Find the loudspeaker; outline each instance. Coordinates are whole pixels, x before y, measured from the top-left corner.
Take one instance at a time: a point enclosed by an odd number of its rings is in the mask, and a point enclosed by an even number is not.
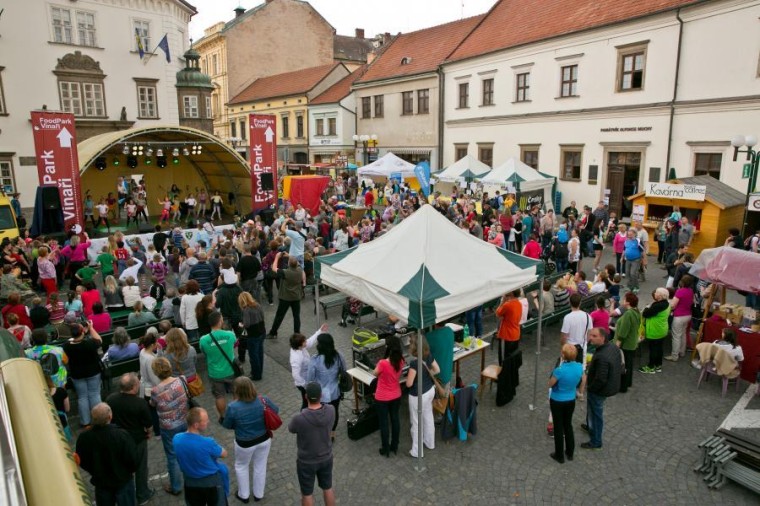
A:
[[[138,229],[138,233],[142,234],[146,234],[155,232],[155,230],[154,226],[153,226],[148,223],[144,223],[139,225]]]
[[[259,214],[263,222],[266,224],[264,225],[270,226],[273,224],[275,215],[275,211],[272,209],[264,209],[259,212]]]
[[[260,174],[260,178],[261,188],[264,191],[274,191],[274,182],[273,173],[267,172]]]
[[[48,210],[60,210],[62,206],[61,205],[60,197],[58,187],[48,186],[46,187],[42,187],[42,195],[43,209]]]

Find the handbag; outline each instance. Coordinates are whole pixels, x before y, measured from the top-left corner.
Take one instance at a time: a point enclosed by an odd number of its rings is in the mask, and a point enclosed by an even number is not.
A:
[[[338,355],[339,359],[338,384],[341,393],[345,393],[353,389],[353,384],[351,376],[347,372],[343,360],[342,356]]]
[[[184,376],[180,376],[181,381],[186,395],[188,400],[188,408],[191,409],[197,407],[201,407],[197,400],[195,400],[189,391],[188,384]]]
[[[214,338],[213,332],[209,332],[209,335],[222,354],[223,356],[232,368],[233,372],[233,376],[237,378],[243,375],[243,370],[241,362],[236,358],[233,360],[231,360],[224,350],[219,344],[215,337]]]
[[[266,430],[271,434],[271,432],[277,430],[283,424],[281,417],[274,410],[269,407],[264,397],[263,396],[259,398],[264,406],[264,421]]]
[[[194,381],[186,383],[187,389],[189,393],[192,397],[196,397],[201,395],[204,393],[205,389],[202,379],[200,375],[196,373]],[[184,377],[184,373],[183,369],[178,361],[176,361],[176,366],[180,373],[180,375]]]
[[[444,387],[440,379],[433,375],[426,363],[425,363],[423,359],[423,364],[428,373],[428,374],[433,381],[435,389],[435,398],[442,399],[446,399],[448,396],[448,389]]]

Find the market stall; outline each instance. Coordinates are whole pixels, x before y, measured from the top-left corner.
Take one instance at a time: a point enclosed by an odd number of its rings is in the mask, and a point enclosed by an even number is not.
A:
[[[491,168],[473,156],[468,154],[443,170],[432,175],[436,179],[435,189],[449,195],[454,188],[461,188],[462,184],[466,184],[476,179],[486,176],[491,170]]]
[[[739,191],[710,176],[694,176],[670,181],[666,183],[646,183],[644,190],[628,198],[632,203],[631,221],[642,221],[644,227],[649,233],[649,253],[656,254],[657,250],[656,234],[662,222],[670,217],[674,206],[678,206],[682,215],[687,217],[694,226],[695,231],[690,250],[697,256],[705,249],[724,245],[730,227],[741,228],[745,204],[745,195]]]
[[[495,168],[487,175],[480,180],[484,187],[485,191],[501,188],[513,188],[520,209],[525,209],[534,205],[538,205],[546,210],[553,209],[553,193],[556,182],[556,178],[540,172],[522,162],[518,158],[510,157],[503,163]]]
[[[283,198],[294,204],[300,204],[314,215],[318,214],[322,195],[330,181],[330,176],[308,175],[300,176],[284,176],[282,184]]]
[[[391,179],[398,176],[404,179],[409,178],[415,178],[414,170],[415,165],[404,160],[394,154],[389,152],[370,164],[358,168],[357,172],[360,177],[365,177]]]

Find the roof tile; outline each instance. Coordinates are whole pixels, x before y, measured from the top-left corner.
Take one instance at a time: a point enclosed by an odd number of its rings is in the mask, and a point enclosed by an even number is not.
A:
[[[360,77],[361,77],[368,67],[367,65],[363,65],[347,76],[342,79],[326,90],[321,94],[310,101],[310,105],[315,105],[335,103],[340,101],[351,93],[351,85]]]
[[[330,64],[259,78],[237,95],[230,100],[228,104],[239,104],[272,98],[304,94],[310,91],[336,67],[343,64],[337,63]]]
[[[602,26],[660,12],[699,2],[701,0],[500,0],[492,8],[482,21],[456,49],[449,57],[448,61],[455,61],[583,30]]]
[[[434,71],[481,20],[484,15],[480,15],[417,31],[398,35],[385,50],[382,55],[375,59],[365,74],[356,82],[367,82]],[[402,59],[407,59],[407,63],[402,64]]]

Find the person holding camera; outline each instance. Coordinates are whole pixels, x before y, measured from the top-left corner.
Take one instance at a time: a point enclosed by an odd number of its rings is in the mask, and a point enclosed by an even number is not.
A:
[[[68,359],[69,376],[72,380],[77,394],[78,410],[82,427],[88,429],[91,425],[91,410],[101,402],[101,389],[100,359],[98,352],[102,344],[102,338],[92,325],[92,321],[88,320],[85,326],[76,322],[69,324],[71,338],[63,344],[63,349]]]

